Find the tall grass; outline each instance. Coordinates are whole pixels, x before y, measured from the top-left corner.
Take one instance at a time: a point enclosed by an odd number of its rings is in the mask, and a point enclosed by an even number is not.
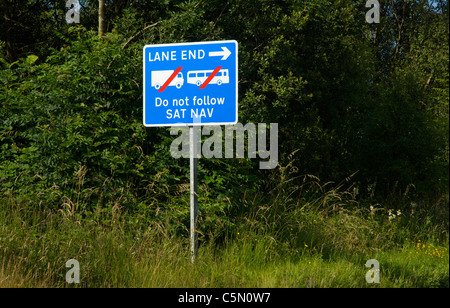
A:
[[[264,192],[247,192],[232,200],[224,213],[232,223],[207,232],[200,227],[200,243],[198,260],[194,266],[190,263],[188,236],[171,227],[173,220],[148,220],[144,228],[142,223],[135,224],[133,216],[120,209],[120,201],[108,208],[99,209],[89,214],[77,215],[70,204],[78,204],[64,197],[58,210],[51,210],[40,202],[4,200],[0,203],[0,287],[378,287],[448,287],[449,270],[448,261],[448,218],[437,219],[416,207],[413,211],[385,208],[379,204],[363,203],[355,198],[355,191],[349,179],[336,185],[329,183],[322,184],[315,176],[305,176],[295,185],[282,179],[274,186]],[[367,284],[365,262],[370,259],[378,259],[381,269],[381,284]],[[67,284],[65,277],[68,270],[65,265],[70,258],[80,262],[80,284]],[[200,209],[201,220],[214,219],[208,211]]]

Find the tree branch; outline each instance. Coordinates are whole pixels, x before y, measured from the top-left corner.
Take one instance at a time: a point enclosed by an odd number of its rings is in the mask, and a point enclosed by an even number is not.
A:
[[[123,45],[122,49],[124,49],[131,41],[142,33],[146,30],[153,27],[157,26],[160,22],[156,22],[156,23],[150,25],[146,27],[140,31],[132,37]]]

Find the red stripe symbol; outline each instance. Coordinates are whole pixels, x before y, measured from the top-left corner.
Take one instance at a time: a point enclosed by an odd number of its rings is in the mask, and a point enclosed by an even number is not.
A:
[[[222,66],[220,66],[216,68],[211,74],[204,82],[200,87],[200,89],[204,89],[210,82],[214,77],[222,68]]]
[[[166,88],[170,84],[180,71],[181,71],[182,67],[178,67],[165,83],[163,85],[159,90],[158,92],[163,92]]]

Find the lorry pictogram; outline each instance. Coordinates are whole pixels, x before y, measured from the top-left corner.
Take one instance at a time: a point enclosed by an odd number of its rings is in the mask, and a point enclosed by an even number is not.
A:
[[[151,74],[151,86],[158,90],[165,85],[166,82],[171,78],[175,71],[173,70],[161,70],[157,71],[152,71]],[[176,86],[177,89],[179,89],[183,86],[184,82],[183,73],[179,72],[178,72],[170,82],[167,86]]]

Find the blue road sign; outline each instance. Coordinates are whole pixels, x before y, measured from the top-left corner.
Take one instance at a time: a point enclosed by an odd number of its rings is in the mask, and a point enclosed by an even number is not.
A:
[[[171,126],[204,125],[236,124],[238,120],[238,60],[237,56],[238,46],[237,41],[215,41],[211,42],[181,43],[177,44],[146,45],[143,50],[144,71],[143,114],[143,122],[145,126]]]

